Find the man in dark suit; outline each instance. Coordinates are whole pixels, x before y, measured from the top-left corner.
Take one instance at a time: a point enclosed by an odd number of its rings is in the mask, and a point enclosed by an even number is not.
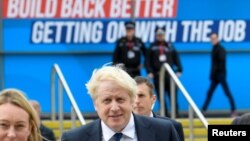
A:
[[[229,100],[231,107],[231,116],[236,116],[235,108],[235,104],[231,93],[228,86],[226,79],[226,52],[219,42],[218,37],[219,36],[215,33],[212,33],[210,37],[212,45],[213,45],[212,54],[212,66],[210,76],[211,84],[209,90],[208,90],[206,99],[202,109],[204,112],[206,111],[208,106],[210,102],[214,91],[218,85],[219,84],[221,84],[225,92],[225,94]]]
[[[173,127],[170,126],[163,121],[165,120],[157,120],[155,119],[142,116],[134,115],[135,126],[137,137],[137,141],[178,141],[180,140],[176,137],[176,133],[173,133]],[[101,124],[101,120],[96,120],[91,123],[63,134],[62,141],[103,141],[102,138],[103,134]],[[174,134],[174,137],[170,137],[173,136]]]
[[[184,141],[184,135],[183,128],[181,123],[167,117],[162,117],[152,112],[152,106],[155,102],[156,98],[153,92],[154,88],[153,84],[146,78],[139,76],[138,76],[134,78],[137,84],[137,91],[135,101],[133,105],[133,109],[134,113],[141,115],[157,118],[166,120],[171,122],[174,126],[179,136],[181,141]]]
[[[132,105],[134,101],[136,90],[136,83],[131,76],[122,69],[116,66],[105,66],[100,69],[95,70],[90,80],[86,85],[88,92],[91,96],[96,110],[100,119],[96,120],[91,123],[76,129],[67,132],[62,135],[62,141],[180,141],[178,136],[172,124],[168,121],[135,115],[132,112]]]
[[[39,128],[42,136],[42,140],[45,141],[53,141],[57,140],[55,138],[54,132],[52,130],[41,123],[40,118],[39,120],[40,124]],[[38,115],[38,117],[40,117],[41,109],[39,102],[34,100],[31,100],[30,103],[32,106],[36,111]]]
[[[42,136],[42,140],[45,141],[56,141],[55,136],[53,130],[49,128],[42,124],[41,123],[39,128]]]

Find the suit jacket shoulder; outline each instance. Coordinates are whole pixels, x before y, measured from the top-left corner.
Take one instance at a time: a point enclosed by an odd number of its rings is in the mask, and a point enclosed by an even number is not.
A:
[[[184,141],[184,134],[183,127],[181,123],[177,121],[167,117],[164,117],[154,114],[154,117],[157,118],[170,121],[173,125],[179,136],[181,140],[182,141]]]
[[[135,127],[138,141],[180,141],[178,136],[171,122],[164,120],[153,118],[146,117],[135,115],[134,114]],[[102,141],[101,124],[100,120],[96,120],[98,121],[93,121],[92,123],[85,125],[81,127],[67,132],[62,135],[62,141]]]
[[[84,125],[78,128],[74,129],[71,130],[64,133],[63,132],[62,139],[60,140],[65,141],[100,141],[102,140],[101,129],[101,124],[100,120],[96,120],[86,125]]]
[[[45,139],[50,140],[55,140],[55,136],[53,131],[52,130],[52,129],[46,127],[45,125],[41,124],[40,127],[41,135],[44,137],[42,138],[46,138],[42,140],[47,140]]]
[[[180,141],[180,140],[171,122],[170,121],[154,118],[147,117],[136,115],[135,116],[135,123],[137,135],[138,141]]]

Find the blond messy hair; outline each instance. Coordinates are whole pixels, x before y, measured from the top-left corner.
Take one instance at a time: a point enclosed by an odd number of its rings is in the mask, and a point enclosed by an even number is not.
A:
[[[131,77],[130,77],[128,73],[123,70],[120,66],[103,66],[102,68],[94,70],[90,79],[86,84],[86,85],[88,92],[92,98],[92,99],[96,100],[97,96],[96,91],[102,81],[113,81],[117,83],[120,86],[129,92],[129,96],[133,101],[136,94],[137,86],[135,80]]]

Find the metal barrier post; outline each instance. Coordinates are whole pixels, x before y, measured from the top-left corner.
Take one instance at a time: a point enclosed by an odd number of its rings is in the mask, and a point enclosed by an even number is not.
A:
[[[51,120],[54,121],[56,120],[56,116],[55,112],[56,114],[56,108],[55,110],[56,106],[55,101],[56,103],[55,96],[55,72],[53,68],[52,72],[51,77]]]
[[[56,108],[58,104],[58,108],[59,126],[59,133],[62,134],[64,130],[64,123],[63,125],[64,119],[64,105],[63,107],[64,101],[63,103],[64,90],[69,99],[71,103],[71,118],[73,125],[72,123],[72,128],[75,128],[76,126],[76,118],[78,117],[79,120],[81,124],[82,125],[86,124],[85,120],[76,102],[70,89],[58,64],[54,64],[52,69],[51,76],[51,118],[52,120],[56,120]],[[57,85],[57,91],[58,97],[57,97],[56,92],[56,83]],[[58,100],[57,105],[56,102],[56,97]],[[56,79],[56,78],[56,73],[58,77],[58,79]]]
[[[192,141],[193,141],[194,137],[193,132],[193,127],[194,129],[193,125],[194,115],[192,107],[189,105],[189,131],[190,129],[189,140]]]
[[[59,97],[58,95],[59,99],[59,128],[60,134],[62,134],[64,129],[62,128],[64,128],[63,125],[64,118],[63,115],[63,90],[62,85],[59,79],[58,82],[59,80],[58,84],[59,82],[58,87]]]
[[[171,104],[171,118],[174,119],[176,118],[176,105],[175,107],[176,103],[176,96],[175,96],[176,94],[175,90],[176,92],[174,80],[171,78],[170,79],[170,90]]]
[[[161,68],[160,72],[160,76],[158,77],[160,77],[159,81],[160,87],[160,95],[159,93],[160,98],[159,96],[160,102],[160,114],[161,116],[165,116],[165,95],[164,97],[165,93],[164,95],[165,90],[164,85],[165,87],[165,72],[164,68]]]
[[[72,125],[72,129],[76,128],[76,114],[74,109],[73,108],[72,106],[71,108],[71,120],[73,124]]]
[[[176,83],[176,87],[177,85],[179,89],[182,93],[185,98],[188,102],[189,104],[192,108],[194,112],[195,112],[202,123],[206,128],[207,130],[208,128],[208,123],[207,121],[197,106],[194,102],[190,95],[184,87],[178,78],[175,74],[170,65],[166,63],[162,66],[161,70],[165,68],[168,72],[170,76],[174,81]]]
[[[60,79],[64,89],[71,103],[71,104],[73,107],[82,125],[84,125],[86,123],[83,116],[82,115],[82,114],[76,102],[70,89],[60,69],[58,65],[56,64],[55,63],[54,67],[58,75],[59,79]]]

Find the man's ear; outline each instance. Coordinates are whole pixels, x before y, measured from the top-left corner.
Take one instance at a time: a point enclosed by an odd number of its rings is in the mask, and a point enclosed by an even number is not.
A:
[[[94,104],[94,107],[95,111],[98,111],[98,109]]]
[[[154,104],[156,101],[156,96],[154,94],[152,97],[153,101]]]
[[[95,102],[96,102],[94,99],[93,103],[95,111],[98,111],[98,109]]]
[[[151,108],[153,111],[153,109],[155,105],[156,100],[156,96],[154,95],[152,95],[152,101],[151,105],[152,104]]]

